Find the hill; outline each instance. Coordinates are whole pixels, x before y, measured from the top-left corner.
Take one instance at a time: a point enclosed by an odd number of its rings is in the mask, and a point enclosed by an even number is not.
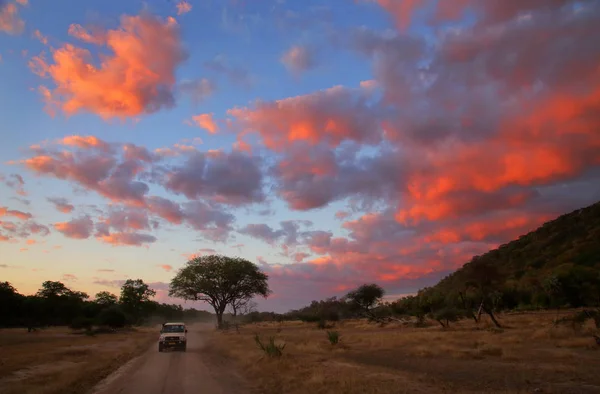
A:
[[[465,310],[470,310],[481,305],[484,312],[511,309],[538,309],[560,307],[600,306],[600,202],[561,216],[544,224],[536,230],[473,259],[458,270],[444,278],[435,286],[421,290],[416,297],[408,297],[397,302],[396,308],[402,310],[413,308],[417,305],[428,313],[453,305]]]

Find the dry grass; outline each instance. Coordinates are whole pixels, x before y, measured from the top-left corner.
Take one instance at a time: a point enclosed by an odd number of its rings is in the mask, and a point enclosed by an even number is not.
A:
[[[339,345],[330,345],[324,330],[318,330],[314,324],[303,324],[298,322],[253,324],[242,327],[239,332],[213,333],[211,351],[231,357],[259,393],[438,393],[446,392],[471,393],[530,393],[539,388],[543,393],[600,393],[600,352],[591,334],[597,330],[592,324],[576,330],[568,326],[555,327],[552,323],[557,314],[532,313],[528,314],[499,316],[506,329],[496,331],[487,321],[476,325],[471,321],[462,321],[445,330],[433,325],[425,328],[398,325],[381,327],[361,321],[350,321],[338,323],[335,329],[342,335]],[[261,354],[253,339],[256,332],[264,339],[274,335],[278,341],[286,343],[283,358],[272,361]]]
[[[22,393],[40,394],[61,393],[84,393],[122,364],[147,348],[156,337],[156,330],[142,329],[90,336],[75,333],[65,328],[51,328],[30,333],[23,329],[10,329],[0,330],[0,390],[3,394]]]

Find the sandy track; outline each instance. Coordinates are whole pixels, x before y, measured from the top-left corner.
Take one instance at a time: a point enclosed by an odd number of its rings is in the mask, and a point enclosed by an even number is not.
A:
[[[213,364],[209,357],[202,353],[206,343],[203,332],[207,329],[200,325],[189,327],[188,337],[187,352],[173,351],[158,352],[158,346],[156,342],[144,354],[125,365],[98,385],[91,393],[96,394],[168,394],[172,393],[177,394],[242,394],[241,384],[237,375]],[[157,340],[159,334],[157,328]]]

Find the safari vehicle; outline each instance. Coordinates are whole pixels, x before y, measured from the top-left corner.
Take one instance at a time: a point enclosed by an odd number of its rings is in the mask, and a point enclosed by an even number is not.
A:
[[[187,335],[186,335],[188,331],[184,323],[178,322],[174,322],[170,323],[164,323],[161,328],[158,347],[158,351],[161,352],[166,349],[174,349],[179,350],[186,351],[187,339]]]

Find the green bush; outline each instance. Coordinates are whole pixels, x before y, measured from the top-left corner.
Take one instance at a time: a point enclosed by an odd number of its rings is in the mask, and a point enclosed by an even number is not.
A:
[[[113,328],[124,328],[127,324],[127,317],[118,305],[114,305],[102,310],[97,318],[97,324],[101,326],[105,326]]]
[[[326,331],[327,337],[331,345],[335,345],[339,343],[340,337],[340,335],[338,331]]]
[[[284,349],[286,345],[285,343],[279,345],[275,343],[275,337],[269,337],[269,342],[265,344],[262,343],[258,334],[255,334],[255,341],[258,347],[270,358],[278,358],[282,356]]]

